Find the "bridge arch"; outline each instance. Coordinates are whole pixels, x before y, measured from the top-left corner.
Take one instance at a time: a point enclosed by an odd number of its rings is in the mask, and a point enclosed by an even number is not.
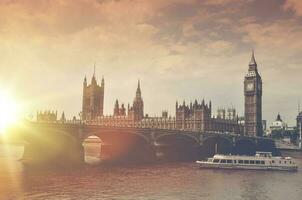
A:
[[[23,159],[26,162],[41,164],[46,164],[51,162],[64,165],[73,164],[80,164],[84,162],[84,153],[83,148],[79,139],[72,134],[65,130],[60,130],[53,128],[49,128],[35,127],[26,132],[23,139],[27,142],[24,148]]]
[[[257,146],[256,142],[251,139],[247,138],[244,138],[240,139],[235,142],[234,153],[234,154],[241,155],[255,155],[257,147]]]
[[[156,154],[159,159],[166,160],[194,160],[197,158],[199,147],[200,149],[199,140],[195,136],[187,134],[175,133],[166,133],[168,134],[163,134],[155,138],[154,143],[156,151]]]
[[[143,133],[139,132],[124,131],[114,130],[98,130],[96,131],[91,131],[86,133],[82,139],[83,141],[87,138],[91,136],[95,136],[99,138],[102,142],[101,141],[100,156],[104,161],[113,162],[149,162],[153,161],[155,157],[155,153],[153,148],[148,137],[146,137]]]
[[[204,138],[202,142],[202,147],[201,156],[204,157],[208,157],[212,156],[217,153],[220,154],[227,154],[232,153],[233,149],[233,142],[229,138],[222,136],[217,135],[215,136],[209,136]]]
[[[199,145],[199,141],[198,137],[195,136],[190,134],[176,133],[166,133],[168,134],[164,134],[157,136],[155,139],[154,138],[155,142],[160,142],[161,140],[163,141],[171,139],[175,139],[182,140],[182,139],[189,140],[195,145]]]
[[[108,141],[108,137],[112,136],[131,135],[132,135],[139,138],[143,139],[146,143],[150,143],[151,142],[149,138],[142,133],[140,132],[122,131],[121,132],[117,131],[107,130],[93,130],[95,131],[90,131],[86,132],[82,138],[83,141],[87,138],[91,136],[96,136],[100,138],[100,139],[105,141],[107,139]]]

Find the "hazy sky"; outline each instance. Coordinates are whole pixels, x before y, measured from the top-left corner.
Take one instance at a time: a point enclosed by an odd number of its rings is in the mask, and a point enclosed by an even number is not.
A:
[[[75,115],[81,110],[82,92],[82,84],[85,73],[90,81],[93,70],[93,63],[96,62],[96,72],[99,82],[103,74],[105,78],[105,113],[112,114],[114,101],[117,97],[123,103],[133,102],[138,79],[140,79],[146,114],[159,116],[164,108],[171,114],[175,115],[175,101],[211,99],[214,107],[234,105],[242,116],[244,108],[243,83],[244,76],[247,72],[252,49],[254,48],[259,71],[263,79],[263,118],[271,122],[279,111],[284,120],[293,124],[297,113],[297,101],[302,98],[301,86],[302,62],[302,0],[296,0],[93,0],[0,0],[0,88],[10,89],[20,100],[28,102],[28,112],[34,112],[39,109],[64,110],[68,117]]]

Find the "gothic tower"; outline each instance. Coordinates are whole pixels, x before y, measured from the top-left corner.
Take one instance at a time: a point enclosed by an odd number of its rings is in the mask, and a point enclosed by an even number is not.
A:
[[[245,76],[244,83],[245,106],[245,135],[250,136],[256,136],[260,137],[263,135],[262,124],[262,81],[261,77],[258,72],[257,65],[256,61],[255,60],[254,53],[253,51],[247,75]]]
[[[97,81],[95,75],[95,70],[94,68],[93,78],[92,76],[91,84],[87,86],[87,80],[85,75],[83,86],[83,90],[82,111],[82,119],[85,120],[94,120],[99,116],[103,116],[104,100],[104,78],[102,78],[101,85],[100,87],[97,83]]]
[[[144,115],[144,105],[143,100],[141,95],[140,82],[139,80],[138,82],[138,86],[136,92],[136,96],[133,103],[134,119],[135,121],[139,121],[139,120],[143,119]]]

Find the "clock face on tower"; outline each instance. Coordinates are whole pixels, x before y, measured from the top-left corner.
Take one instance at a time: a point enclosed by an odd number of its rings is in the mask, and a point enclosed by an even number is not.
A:
[[[252,81],[251,83],[247,83],[246,87],[246,91],[254,91],[254,84]]]

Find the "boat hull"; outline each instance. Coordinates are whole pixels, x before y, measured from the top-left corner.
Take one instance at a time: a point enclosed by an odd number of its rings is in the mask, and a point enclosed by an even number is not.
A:
[[[214,169],[230,169],[237,170],[235,169],[242,170],[268,170],[287,171],[297,171],[297,167],[295,166],[262,166],[256,165],[252,166],[244,165],[223,164],[219,164],[211,163],[200,161],[196,161],[196,162],[199,166],[199,168]]]

